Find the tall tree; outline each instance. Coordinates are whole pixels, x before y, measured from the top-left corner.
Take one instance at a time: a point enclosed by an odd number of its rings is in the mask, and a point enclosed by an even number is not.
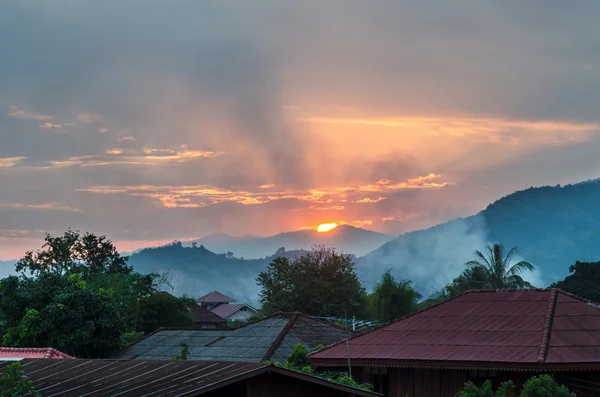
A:
[[[277,257],[269,265],[267,271],[260,273],[256,281],[261,288],[259,295],[265,314],[281,311],[299,311],[314,315],[331,316],[359,315],[363,313],[366,296],[365,290],[355,272],[352,256],[337,252],[332,248],[318,246],[309,251],[304,251],[300,256],[293,260],[283,257]]]
[[[552,287],[561,289],[581,297],[600,303],[600,262],[579,262],[579,261],[569,267],[571,275],[567,276],[564,280],[554,283]]]
[[[525,271],[534,271],[533,265],[525,261],[521,261],[511,266],[512,258],[516,251],[516,247],[511,249],[505,256],[502,244],[495,244],[486,246],[487,256],[476,250],[474,254],[476,259],[466,263],[468,270],[482,272],[485,276],[485,281],[481,283],[481,288],[486,289],[526,288],[533,286],[525,280],[520,275]]]
[[[190,305],[196,304],[192,299],[176,297],[168,293],[162,292],[147,297],[140,301],[139,312],[139,319],[137,322],[137,331],[148,333],[153,331],[161,327],[190,327],[194,325],[190,313]]]
[[[0,318],[2,318],[2,345],[14,347],[52,347],[77,357],[105,357],[111,352],[119,348],[126,324],[123,314],[123,306],[111,296],[109,292],[100,292],[89,289],[79,274],[72,274],[66,277],[55,273],[47,272],[40,274],[37,278],[17,277],[13,276],[0,280]]]
[[[380,282],[374,286],[373,292],[368,297],[368,304],[370,315],[374,320],[381,322],[388,322],[416,311],[418,302],[422,295],[412,288],[412,282],[408,280],[397,281],[391,274],[391,270],[387,270],[383,274]]]
[[[114,273],[129,274],[134,270],[127,263],[128,258],[120,255],[111,241],[104,236],[98,236],[86,232],[83,236],[80,232],[69,229],[62,236],[56,237],[46,234],[45,243],[39,251],[28,251],[22,259],[17,262],[16,267],[17,272],[29,272],[32,276],[45,272],[51,272],[59,274],[65,274],[80,273],[85,279],[94,274],[105,273]]]

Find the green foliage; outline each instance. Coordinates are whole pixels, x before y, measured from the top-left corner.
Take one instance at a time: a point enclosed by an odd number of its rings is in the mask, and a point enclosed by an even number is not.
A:
[[[333,249],[321,247],[316,247],[309,251],[304,251],[301,256],[292,261],[287,258],[281,257],[275,258],[269,265],[267,271],[259,273],[257,281],[261,288],[259,296],[264,312],[268,314],[279,311],[300,311],[314,315],[331,316],[359,315],[364,309],[366,294],[365,290],[356,274],[352,256],[339,253]]]
[[[523,389],[519,396],[522,397],[576,397],[576,394],[569,391],[567,387],[558,385],[551,375],[541,375],[532,377],[524,384]],[[471,382],[466,383],[463,390],[458,393],[455,397],[514,397],[515,386],[512,381],[502,383],[498,389],[494,392],[491,382],[488,379],[480,388]]]
[[[16,267],[17,272],[28,272],[32,275],[48,272],[59,274],[81,274],[85,280],[91,275],[101,273],[114,273],[131,274],[132,268],[127,265],[128,258],[120,255],[111,241],[104,236],[99,237],[89,233],[81,235],[79,231],[68,229],[63,236],[56,237],[46,234],[45,243],[39,251],[28,251],[22,259],[17,262]]]
[[[125,348],[136,342],[144,336],[144,332],[127,332],[122,335],[122,337],[121,348]]]
[[[286,366],[292,368],[302,368],[308,366],[310,366],[310,362],[306,355],[307,354],[306,347],[302,344],[295,344],[292,352],[289,356],[286,361]]]
[[[534,271],[534,266],[527,262],[521,261],[511,266],[512,257],[516,252],[516,247],[512,249],[504,256],[504,247],[499,244],[495,244],[486,246],[487,256],[479,251],[474,252],[476,259],[466,263],[466,266],[473,271],[479,271],[483,273],[485,281],[480,288],[487,289],[526,288],[533,287],[520,276],[525,271]]]
[[[194,325],[190,314],[190,304],[197,304],[191,298],[178,298],[167,293],[157,293],[141,300],[139,304],[139,316],[136,331],[147,333],[151,332],[161,327],[191,327]]]
[[[576,397],[575,393],[569,391],[568,387],[558,385],[554,378],[550,375],[539,375],[531,378],[525,383],[520,397]]]
[[[355,381],[348,373],[337,371],[314,372],[310,365],[310,361],[306,356],[306,347],[302,344],[295,344],[293,351],[287,359],[285,365],[278,362],[272,363],[274,365],[280,367],[299,372],[309,375],[355,388],[370,391],[374,388],[371,384],[363,384]],[[271,364],[271,362],[266,361],[267,364]]]
[[[579,262],[579,261],[569,267],[571,275],[567,276],[564,280],[554,283],[552,287],[561,289],[576,295],[590,300],[594,302],[600,302],[600,262]]]
[[[180,354],[172,357],[172,360],[187,360],[189,355],[189,347],[187,344],[183,343],[181,345],[182,348]]]
[[[18,361],[7,365],[3,368],[1,377],[0,378],[0,397],[19,397],[23,396],[40,397],[40,393],[36,391],[31,380],[28,380],[23,371],[19,362]]]
[[[39,274],[37,278],[19,277],[11,276],[0,281],[0,318],[2,318],[2,342],[5,346],[20,347],[45,347],[50,346],[69,354],[79,357],[102,357],[120,347],[122,334],[125,330],[125,320],[122,314],[122,306],[112,298],[90,289],[84,287],[79,277],[65,277],[56,273],[45,272]]]
[[[381,322],[388,322],[411,313],[417,310],[418,300],[422,297],[419,293],[413,289],[411,281],[406,280],[398,281],[391,275],[391,271],[387,270],[383,274],[379,283],[375,285],[373,292],[369,295],[367,299],[370,316],[373,320]]]

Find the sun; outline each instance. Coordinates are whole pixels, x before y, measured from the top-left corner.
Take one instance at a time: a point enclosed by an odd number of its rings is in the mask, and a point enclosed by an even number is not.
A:
[[[335,223],[323,223],[325,224],[321,224],[317,227],[317,231],[322,233],[331,231],[331,230],[336,228],[338,225]]]

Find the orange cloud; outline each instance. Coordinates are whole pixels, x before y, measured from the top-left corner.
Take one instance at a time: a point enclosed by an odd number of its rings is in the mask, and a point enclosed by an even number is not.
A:
[[[355,118],[315,117],[301,117],[299,121],[317,124],[333,124],[360,125],[404,129],[414,132],[431,135],[444,135],[458,137],[473,136],[483,138],[496,143],[503,142],[514,143],[526,139],[534,139],[542,143],[557,144],[568,142],[578,143],[587,141],[591,137],[593,132],[600,131],[600,123],[586,123],[566,122],[547,120],[532,121],[524,120],[511,120],[499,118],[421,117]],[[519,132],[520,136],[509,136],[515,132]],[[522,134],[530,133],[529,137]]]
[[[18,108],[17,106],[10,106],[10,111],[8,115],[12,117],[23,119],[46,120],[52,119],[55,117],[51,115],[40,114]]]
[[[369,197],[364,198],[357,201],[355,202],[358,203],[362,203],[369,204],[376,203],[382,201],[386,199],[386,197],[381,197],[381,196],[376,199],[372,199]]]
[[[26,158],[27,157],[8,157],[6,158],[0,158],[0,168],[5,168],[12,167],[19,163],[22,160]]]
[[[284,199],[294,199],[311,203],[307,209],[323,211],[330,210],[345,210],[345,204],[351,197],[351,201],[376,202],[386,198],[380,197],[375,200],[363,197],[364,193],[379,192],[392,192],[407,189],[419,189],[442,188],[452,183],[444,181],[435,181],[443,177],[437,174],[429,174],[398,183],[363,185],[347,187],[327,187],[312,189],[286,189],[275,191],[266,191],[262,188],[258,191],[221,189],[213,186],[202,185],[192,186],[160,186],[150,185],[128,186],[94,186],[78,191],[101,194],[118,194],[149,197],[156,200],[168,208],[181,207],[199,207],[226,202],[233,202],[245,205],[256,205]]]

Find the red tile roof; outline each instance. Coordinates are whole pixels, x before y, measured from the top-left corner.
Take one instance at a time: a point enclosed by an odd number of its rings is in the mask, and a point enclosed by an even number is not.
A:
[[[535,290],[492,291],[469,291],[457,297],[430,307],[387,325],[350,339],[349,343],[350,357],[355,363],[387,363],[391,365],[408,365],[420,362],[419,366],[434,362],[442,366],[446,363],[492,363],[545,365],[593,363],[600,364],[600,307],[574,295],[555,289],[539,289]],[[339,343],[311,355],[310,360],[317,365],[332,365],[347,360],[348,352],[345,343]]]
[[[235,302],[235,299],[233,299],[217,291],[213,291],[197,299],[196,302],[201,303],[226,303]]]
[[[51,348],[22,348],[0,347],[0,360],[4,358],[19,358],[23,359],[28,358],[74,358],[55,349]]]

